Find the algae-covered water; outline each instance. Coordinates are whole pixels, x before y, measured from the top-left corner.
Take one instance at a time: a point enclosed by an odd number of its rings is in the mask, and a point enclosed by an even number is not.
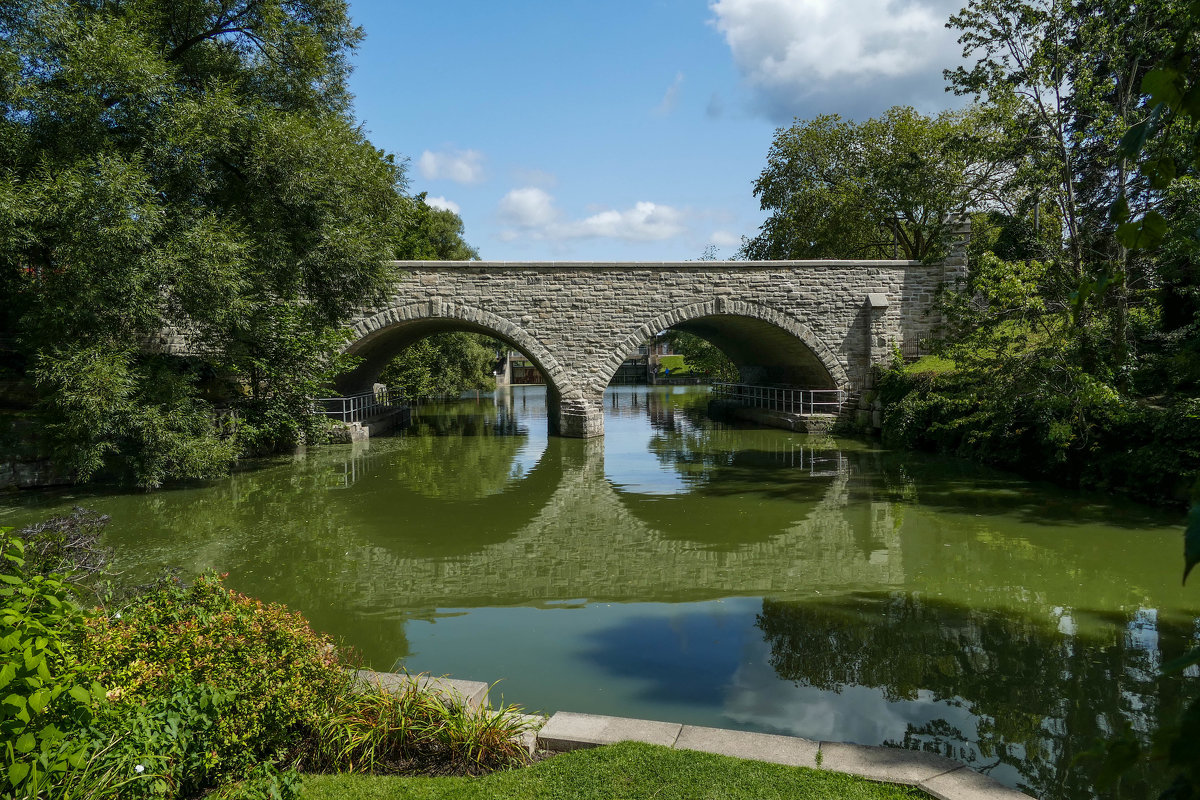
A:
[[[1200,585],[1181,587],[1181,515],[1100,496],[1067,492],[951,459],[886,451],[865,442],[728,426],[706,420],[704,388],[615,387],[606,395],[606,437],[589,441],[547,438],[544,389],[521,387],[493,396],[422,407],[410,431],[362,445],[327,447],[262,464],[214,483],[151,493],[32,492],[0,499],[0,525],[19,525],[81,504],[112,516],[107,536],[127,577],[140,580],[167,566],[224,572],[233,588],[296,608],[380,669],[407,668],[499,683],[493,692],[532,709],[568,709],[935,750],[1046,798],[1092,797],[1088,766],[1075,758],[1126,724],[1144,735],[1172,718],[1200,688],[1197,672],[1160,680],[1158,665],[1200,643]],[[1147,797],[1161,776],[1145,766],[1127,777],[1117,797]]]

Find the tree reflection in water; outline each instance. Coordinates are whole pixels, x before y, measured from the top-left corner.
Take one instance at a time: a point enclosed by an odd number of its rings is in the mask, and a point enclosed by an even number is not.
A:
[[[757,624],[770,648],[770,664],[781,679],[835,693],[856,685],[880,690],[888,702],[922,701],[965,710],[974,721],[975,731],[942,716],[920,726],[909,723],[902,737],[887,744],[942,753],[984,772],[1016,770],[1024,787],[1041,797],[1070,800],[1104,796],[1126,798],[1154,797],[1161,786],[1155,767],[1143,762],[1127,775],[1119,788],[1101,794],[1091,783],[1091,768],[1075,759],[1126,721],[1145,740],[1165,722],[1173,722],[1198,681],[1193,677],[1159,679],[1158,665],[1197,644],[1196,623],[1183,615],[1164,619],[1148,608],[1129,614],[1074,615],[1069,609],[1041,619],[1008,611],[967,607],[904,592],[859,594],[825,602],[764,600]]]

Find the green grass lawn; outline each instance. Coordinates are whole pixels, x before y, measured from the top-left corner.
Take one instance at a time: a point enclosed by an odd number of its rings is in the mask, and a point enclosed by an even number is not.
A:
[[[809,800],[892,800],[902,798],[928,798],[916,789],[869,782],[840,774],[627,742],[605,747],[563,754],[526,768],[475,778],[411,778],[347,775],[305,776],[302,793],[303,800],[387,800],[398,798],[417,800],[493,800]]]
[[[938,375],[955,370],[955,363],[948,359],[937,356],[924,356],[905,366],[905,371],[910,374],[931,374]]]
[[[669,355],[660,357],[659,363],[664,369],[669,368],[672,376],[690,374],[690,369],[686,363],[684,356],[680,355]]]

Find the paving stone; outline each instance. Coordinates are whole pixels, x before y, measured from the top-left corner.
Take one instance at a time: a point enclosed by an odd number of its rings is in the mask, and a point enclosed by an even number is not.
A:
[[[538,745],[547,750],[565,751],[592,747],[624,741],[637,741],[670,747],[674,744],[682,728],[682,724],[569,712],[556,712],[538,732]]]
[[[684,725],[675,743],[675,748],[699,751],[741,758],[795,766],[816,767],[816,757],[819,747],[819,742],[796,737],[747,732],[696,726]]]
[[[1006,786],[985,775],[966,767],[919,782],[916,786],[939,800],[1028,800],[1029,796]]]
[[[521,719],[527,723],[527,727],[521,734],[521,743],[532,757],[538,749],[538,732],[545,724],[548,718],[544,715],[536,714],[520,714]]]
[[[913,785],[951,771],[965,769],[961,763],[935,754],[906,749],[860,745],[845,743],[820,742],[821,768],[854,775],[878,781]]]

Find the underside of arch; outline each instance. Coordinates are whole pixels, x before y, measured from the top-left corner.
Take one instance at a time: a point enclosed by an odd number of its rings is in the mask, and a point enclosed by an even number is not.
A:
[[[433,309],[428,303],[416,303],[386,309],[364,318],[353,326],[351,340],[343,352],[360,357],[362,362],[336,381],[339,390],[348,393],[368,390],[377,380],[385,366],[408,346],[433,334],[460,331],[484,334],[501,341],[525,355],[546,378],[549,401],[556,404],[563,391],[559,381],[564,371],[542,344],[513,324],[489,312],[456,304],[445,304]]]
[[[828,345],[823,342],[803,323],[789,315],[761,305],[734,301],[714,302],[682,307],[656,317],[624,340],[610,362],[611,369],[599,378],[607,384],[619,364],[634,353],[647,339],[664,330],[672,328],[699,336],[722,350],[736,366],[743,382],[756,384],[785,385],[816,389],[848,389],[850,384],[845,368]]]

